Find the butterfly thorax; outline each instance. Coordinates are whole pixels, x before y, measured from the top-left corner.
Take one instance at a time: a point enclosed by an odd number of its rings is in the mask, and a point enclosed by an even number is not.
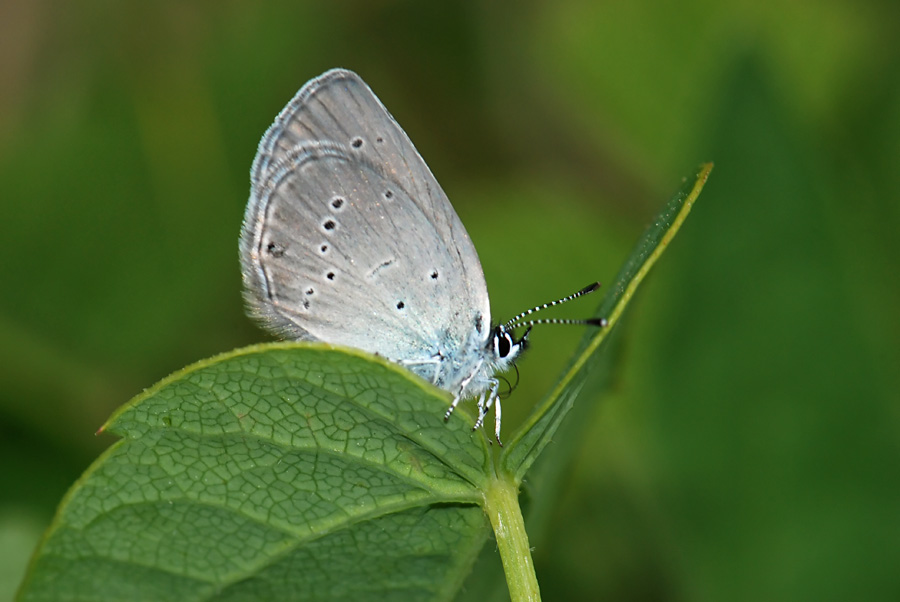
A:
[[[527,333],[518,339],[502,325],[497,325],[485,336],[475,331],[462,345],[448,337],[437,344],[429,356],[418,359],[401,360],[398,362],[435,385],[450,392],[456,397],[462,399],[478,396],[490,388],[496,386],[497,381],[494,374],[509,370],[527,346]]]

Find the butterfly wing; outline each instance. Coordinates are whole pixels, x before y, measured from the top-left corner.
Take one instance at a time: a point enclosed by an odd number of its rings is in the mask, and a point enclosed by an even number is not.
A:
[[[348,345],[396,359],[423,359],[431,356],[437,345],[461,347],[475,331],[486,342],[491,319],[486,284],[474,246],[447,198],[412,143],[365,83],[350,71],[332,70],[306,84],[284,109],[262,139],[251,172],[252,188],[241,237],[242,264],[248,302],[264,323],[283,336]]]

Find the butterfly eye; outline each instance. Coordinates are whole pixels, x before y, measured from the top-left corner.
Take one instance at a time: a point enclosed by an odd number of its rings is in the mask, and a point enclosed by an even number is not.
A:
[[[510,353],[512,346],[512,340],[509,334],[505,332],[495,334],[495,348],[498,358],[506,358]]]

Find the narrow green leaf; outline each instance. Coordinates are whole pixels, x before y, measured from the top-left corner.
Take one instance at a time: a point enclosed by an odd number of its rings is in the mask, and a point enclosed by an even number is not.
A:
[[[20,600],[429,600],[450,598],[462,582],[490,531],[481,506],[491,464],[484,436],[471,430],[471,419],[461,416],[442,421],[447,397],[399,367],[353,351],[312,344],[282,343],[248,347],[195,364],[162,381],[119,410],[104,428],[123,436],[90,468],[68,494],[36,554],[20,594]]]
[[[702,189],[712,168],[712,163],[700,165],[693,178],[686,180],[643,235],[601,302],[597,315],[608,319],[609,325],[592,336],[557,385],[538,406],[506,446],[500,458],[500,470],[511,477],[520,484],[525,474],[552,438],[585,385],[594,365],[598,360],[598,351],[618,322],[641,282],[676,234]]]

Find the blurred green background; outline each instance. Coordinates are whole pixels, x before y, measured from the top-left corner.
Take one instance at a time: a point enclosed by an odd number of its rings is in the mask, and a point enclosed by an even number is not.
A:
[[[35,544],[64,492],[114,438],[93,434],[114,408],[167,374],[193,361],[267,338],[243,315],[236,244],[256,142],[281,108],[307,79],[338,65],[360,72],[405,128],[444,186],[480,251],[497,319],[572,291],[596,279],[608,284],[648,221],[699,162],[713,159],[717,166],[692,215],[631,308],[613,396],[578,401],[587,437],[567,442],[577,451],[560,480],[548,521],[532,535],[538,575],[546,600],[900,600],[900,142],[900,3],[856,0],[668,3],[343,1],[327,3],[5,1],[0,12],[0,455],[0,600],[11,596]],[[549,387],[579,340],[580,329],[547,328],[534,332],[518,389],[504,405],[507,434]],[[552,315],[588,315],[594,301],[580,301]]]

